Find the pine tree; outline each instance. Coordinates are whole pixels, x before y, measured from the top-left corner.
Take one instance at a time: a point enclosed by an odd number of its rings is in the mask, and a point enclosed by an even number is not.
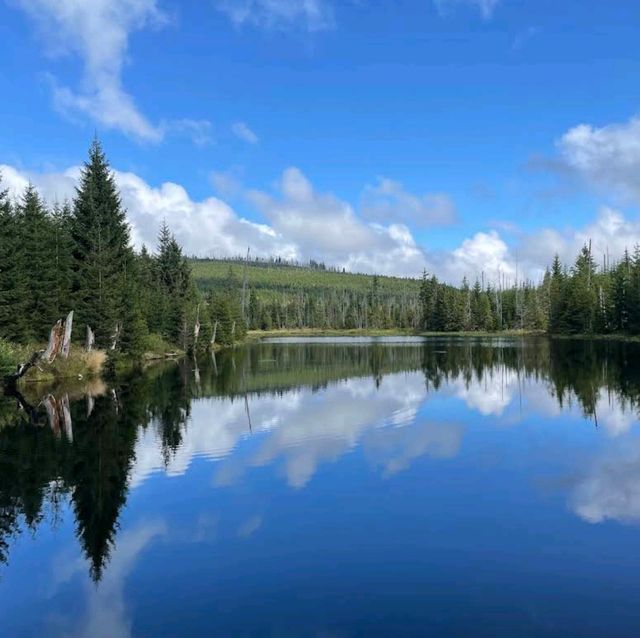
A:
[[[95,140],[90,147],[88,159],[83,168],[74,203],[71,230],[73,245],[73,269],[75,275],[73,289],[77,323],[90,325],[94,331],[97,345],[106,345],[116,325],[122,322],[127,288],[127,273],[131,266],[132,256],[128,226],[115,180],[99,142]]]

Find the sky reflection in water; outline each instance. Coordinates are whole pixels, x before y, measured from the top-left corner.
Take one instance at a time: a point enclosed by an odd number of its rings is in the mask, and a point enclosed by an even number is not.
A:
[[[25,392],[19,412],[14,397],[3,400],[2,409],[0,482],[1,512],[0,616],[5,635],[127,636],[132,635],[428,635],[637,635],[640,625],[639,596],[640,446],[637,429],[640,371],[637,345],[609,343],[448,339],[404,342],[278,342],[246,347],[208,359],[156,368],[111,388],[56,389],[42,406],[36,391]],[[71,423],[49,406],[64,405],[69,397]]]

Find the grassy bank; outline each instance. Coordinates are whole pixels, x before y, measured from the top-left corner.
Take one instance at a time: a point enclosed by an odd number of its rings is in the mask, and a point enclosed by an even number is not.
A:
[[[73,343],[68,359],[59,356],[50,364],[43,362],[29,370],[21,380],[19,384],[46,384],[79,381],[99,378],[107,371],[118,374],[129,370],[138,365],[147,365],[153,362],[181,356],[184,352],[158,335],[151,334],[146,338],[144,352],[141,357],[133,357],[119,354],[115,355],[104,350],[94,350],[88,353],[80,346]],[[27,361],[33,353],[45,349],[47,345],[40,343],[16,344],[0,339],[0,380],[15,372],[18,365]]]

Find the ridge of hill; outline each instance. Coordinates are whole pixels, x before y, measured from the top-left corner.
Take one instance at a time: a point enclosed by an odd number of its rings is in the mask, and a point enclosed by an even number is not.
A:
[[[375,276],[381,293],[419,293],[420,280],[416,278],[406,278],[348,272],[335,269],[329,269],[320,264],[294,264],[282,261],[265,260],[221,259],[199,259],[190,259],[194,279],[200,289],[206,291],[218,288],[228,279],[230,268],[237,280],[242,281],[246,269],[248,287],[253,289],[262,297],[278,293],[299,291],[316,292],[335,290],[367,291],[371,289]]]

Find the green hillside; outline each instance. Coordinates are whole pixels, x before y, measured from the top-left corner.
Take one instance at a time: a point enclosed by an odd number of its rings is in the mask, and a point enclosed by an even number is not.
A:
[[[296,292],[302,290],[310,292],[351,290],[364,293],[372,288],[373,275],[357,274],[324,269],[319,267],[290,265],[286,263],[251,261],[247,264],[242,260],[214,260],[197,259],[190,261],[194,278],[199,288],[206,291],[221,287],[228,278],[230,267],[237,279],[242,280],[246,269],[248,286],[256,291],[260,297],[266,298],[280,292]],[[380,293],[417,293],[419,289],[418,279],[379,276],[378,280]]]

